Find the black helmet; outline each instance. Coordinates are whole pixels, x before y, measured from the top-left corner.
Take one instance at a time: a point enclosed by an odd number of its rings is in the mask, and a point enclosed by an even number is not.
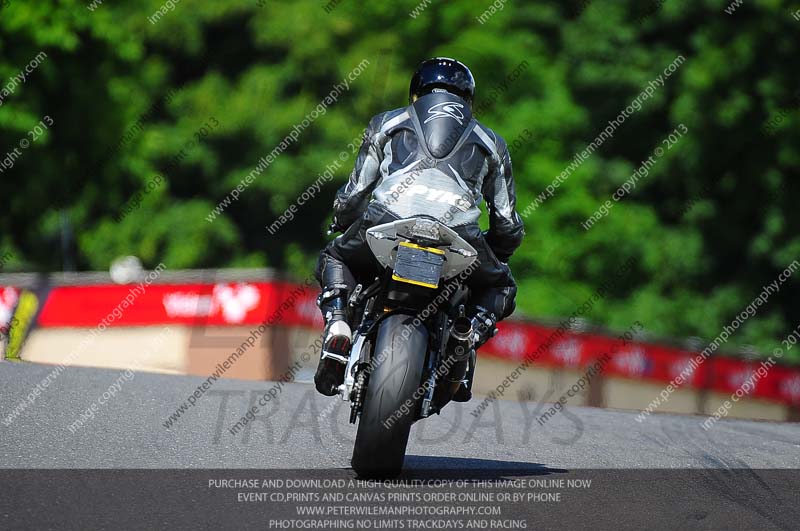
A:
[[[454,59],[443,57],[438,57],[423,61],[418,67],[411,80],[409,94],[409,99],[412,103],[415,97],[420,97],[431,92],[436,88],[442,88],[465,99],[471,106],[475,89],[475,82],[472,74],[466,65]]]

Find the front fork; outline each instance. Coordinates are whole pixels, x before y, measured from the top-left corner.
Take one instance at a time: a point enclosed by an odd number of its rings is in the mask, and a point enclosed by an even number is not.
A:
[[[437,370],[444,355],[449,335],[449,320],[446,312],[440,312],[437,316],[435,327],[436,334],[433,335],[427,358],[426,369],[428,375],[425,384],[425,393],[422,400],[419,418],[426,418],[432,414],[431,408],[438,381],[437,376]]]

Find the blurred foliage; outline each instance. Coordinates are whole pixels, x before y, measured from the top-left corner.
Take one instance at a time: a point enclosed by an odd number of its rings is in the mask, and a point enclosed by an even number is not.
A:
[[[799,208],[800,96],[796,66],[800,51],[800,22],[792,18],[790,1],[745,2],[732,16],[725,13],[726,0],[596,0],[509,2],[482,24],[477,19],[491,2],[434,2],[412,18],[417,1],[375,2],[275,1],[181,2],[154,24],[147,19],[165,3],[160,0],[92,2],[88,0],[13,0],[0,11],[0,78],[4,87],[41,50],[48,56],[0,105],[0,147],[10,152],[46,114],[56,122],[2,174],[4,206],[0,224],[0,248],[14,255],[4,270],[106,269],[117,256],[135,253],[151,268],[161,260],[169,267],[273,266],[300,274],[311,269],[325,238],[333,194],[350,173],[352,155],[295,220],[270,237],[265,229],[360,133],[372,114],[406,104],[408,78],[419,60],[435,55],[455,56],[470,65],[477,79],[479,118],[511,142],[528,129],[534,138],[512,146],[519,210],[523,210],[618,113],[680,53],[687,62],[526,221],[527,238],[511,263],[519,283],[518,313],[539,318],[568,316],[628,259],[635,259],[635,269],[590,311],[589,321],[622,330],[639,319],[653,335],[711,339],[793,260],[800,258]],[[794,277],[733,336],[727,349],[750,344],[767,353],[800,321],[798,279]],[[224,213],[208,223],[208,213],[364,58],[370,63],[364,72]],[[689,131],[612,211],[587,232],[580,226],[680,123]],[[142,204],[116,223],[120,210],[159,172],[167,181],[143,197]],[[212,116],[220,125],[175,159]],[[513,82],[506,76],[525,61],[525,67]]]

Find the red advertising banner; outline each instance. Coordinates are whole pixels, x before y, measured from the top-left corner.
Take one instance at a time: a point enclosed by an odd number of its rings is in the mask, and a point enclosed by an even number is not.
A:
[[[682,387],[702,388],[732,394],[741,388],[748,390],[747,396],[768,399],[790,404],[800,404],[800,369],[774,365],[758,372],[763,362],[715,356],[702,360],[698,354],[677,348],[641,342],[624,342],[607,336],[568,332],[558,333],[557,329],[519,322],[502,322],[497,325],[501,332],[481,349],[481,353],[521,362],[530,354],[536,364],[581,370],[607,352],[612,359],[603,369],[603,374],[655,382],[667,385],[683,373]],[[535,354],[542,344],[551,346]]]
[[[316,307],[317,287],[276,282],[248,283],[235,283],[201,284],[105,285],[78,287],[57,287],[51,291],[39,317],[38,324],[43,327],[95,327],[103,323],[107,326],[142,326],[164,324],[181,324],[194,326],[213,325],[257,325],[263,322],[272,325],[296,326],[301,325],[321,325],[322,320]]]

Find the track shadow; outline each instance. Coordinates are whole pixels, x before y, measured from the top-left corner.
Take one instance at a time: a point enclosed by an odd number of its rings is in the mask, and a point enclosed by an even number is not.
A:
[[[403,472],[397,479],[437,479],[460,480],[491,480],[518,477],[536,476],[566,473],[570,471],[564,469],[548,468],[545,464],[523,462],[473,458],[420,456],[416,455],[408,455],[405,460]]]

